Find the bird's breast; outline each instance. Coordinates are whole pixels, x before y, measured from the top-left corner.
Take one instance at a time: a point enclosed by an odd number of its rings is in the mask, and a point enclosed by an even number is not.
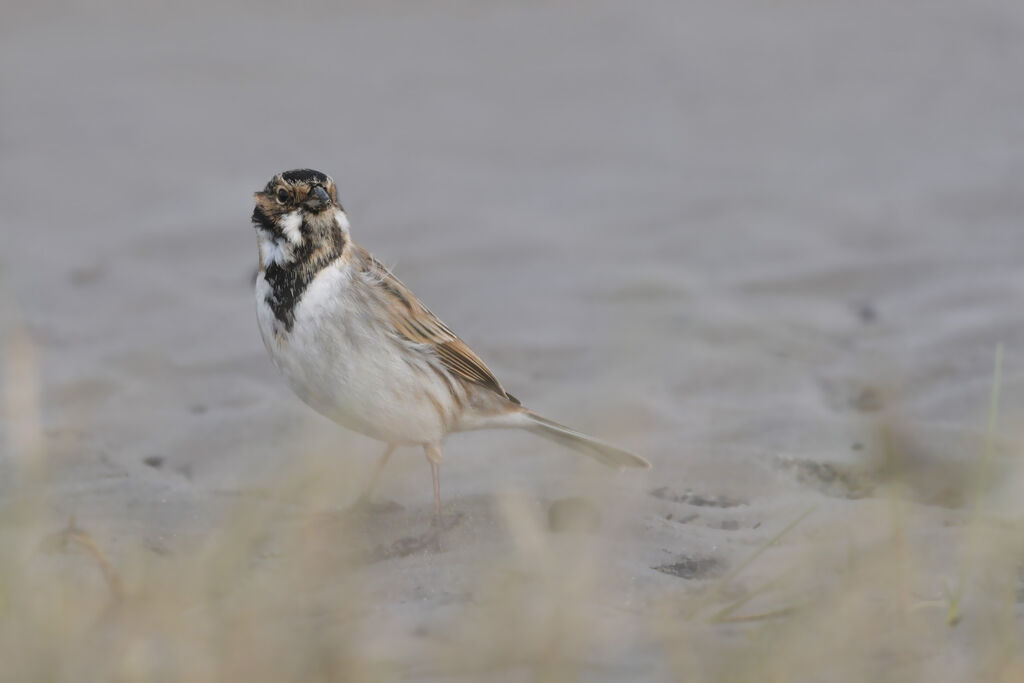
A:
[[[410,353],[382,321],[374,300],[357,272],[343,262],[321,270],[309,284],[294,308],[292,326],[286,330],[262,295],[269,289],[262,275],[257,281],[257,309],[261,333],[271,357],[297,395],[317,411],[347,427],[376,438],[396,443],[417,443],[432,442],[442,438],[451,420],[452,408],[441,405],[448,391],[417,353]]]

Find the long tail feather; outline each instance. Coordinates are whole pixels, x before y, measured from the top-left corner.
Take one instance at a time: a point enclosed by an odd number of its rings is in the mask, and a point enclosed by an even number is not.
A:
[[[617,468],[627,467],[650,468],[650,463],[644,459],[625,450],[579,432],[529,411],[523,411],[523,415],[527,418],[526,429],[540,436],[570,448],[595,459],[607,466]]]

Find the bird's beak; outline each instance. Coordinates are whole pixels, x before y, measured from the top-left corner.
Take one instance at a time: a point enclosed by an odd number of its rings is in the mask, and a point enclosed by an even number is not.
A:
[[[315,185],[303,204],[305,208],[315,211],[320,211],[331,205],[331,199],[328,193],[320,185]]]

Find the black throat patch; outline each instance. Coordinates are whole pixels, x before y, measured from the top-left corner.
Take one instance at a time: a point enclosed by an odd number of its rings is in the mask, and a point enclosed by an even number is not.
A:
[[[286,331],[290,332],[294,324],[295,310],[309,284],[321,270],[342,256],[346,242],[341,228],[333,223],[327,228],[319,231],[309,231],[305,222],[300,229],[304,238],[301,245],[293,247],[293,260],[286,263],[265,264],[264,277],[269,289],[265,297],[265,301]],[[270,218],[257,208],[253,215],[253,222],[276,240],[286,239]]]

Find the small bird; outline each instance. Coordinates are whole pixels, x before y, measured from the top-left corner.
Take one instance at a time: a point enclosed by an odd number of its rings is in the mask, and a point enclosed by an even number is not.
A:
[[[277,174],[256,194],[252,220],[258,238],[259,268],[254,289],[261,337],[272,359],[297,395],[316,411],[342,425],[387,444],[361,499],[367,500],[390,456],[399,445],[421,446],[432,469],[435,520],[441,517],[439,468],[445,436],[455,432],[496,428],[522,428],[581,452],[610,467],[651,467],[643,458],[545,418],[523,407],[518,399],[507,392],[481,359],[380,262],[351,239],[349,219],[338,200],[335,183],[329,176],[311,169],[298,169]]]

